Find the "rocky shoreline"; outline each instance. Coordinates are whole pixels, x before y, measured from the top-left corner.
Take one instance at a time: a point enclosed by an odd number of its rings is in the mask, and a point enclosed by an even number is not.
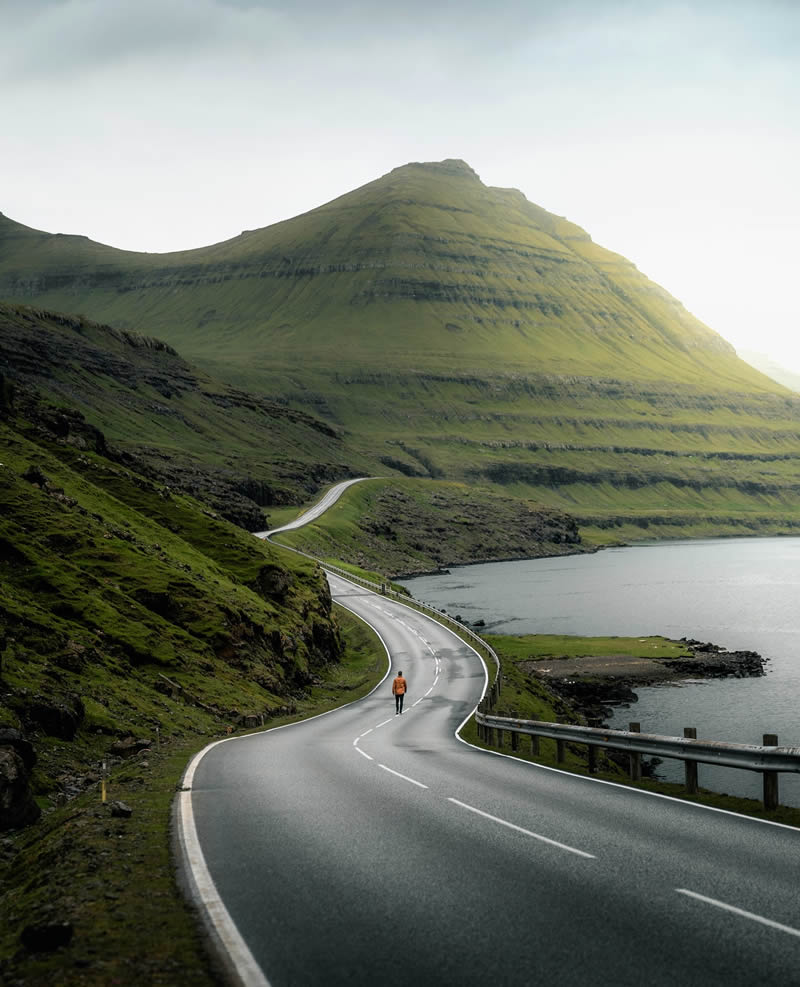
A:
[[[757,677],[765,675],[766,659],[754,651],[730,651],[716,644],[682,637],[687,653],[678,657],[652,658],[646,656],[618,655],[588,656],[577,658],[551,659],[527,662],[522,665],[527,673],[546,682],[550,688],[583,714],[591,724],[599,724],[612,714],[613,707],[638,702],[635,688],[698,679]]]

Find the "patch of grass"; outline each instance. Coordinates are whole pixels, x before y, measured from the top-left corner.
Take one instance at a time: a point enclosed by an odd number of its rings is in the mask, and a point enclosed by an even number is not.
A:
[[[13,855],[2,873],[4,923],[0,935],[0,971],[4,982],[44,987],[51,984],[105,986],[114,983],[213,985],[218,982],[206,957],[196,918],[176,887],[168,836],[171,805],[181,773],[199,741],[195,738],[174,741],[119,769],[109,781],[109,800],[122,800],[134,810],[130,819],[112,818],[108,804],[101,804],[99,786],[45,816],[41,822],[13,838]],[[19,935],[26,925],[66,922],[73,924],[74,934],[71,944],[51,953],[32,953],[20,945]]]
[[[188,759],[205,744],[226,733],[226,726],[199,710],[194,724],[112,771],[108,786],[108,801],[122,800],[134,810],[130,819],[112,818],[108,805],[101,804],[99,780],[87,791],[59,808],[50,807],[39,824],[6,837],[0,846],[0,906],[5,920],[0,928],[0,979],[7,984],[23,983],[29,987],[106,987],[110,984],[191,984],[196,987],[220,983],[219,972],[212,967],[193,911],[176,888],[169,839],[171,803]],[[272,718],[272,727],[330,710],[367,694],[387,672],[386,651],[373,631],[348,612],[337,608],[337,616],[345,642],[341,663],[329,666],[296,704],[296,713]],[[52,953],[31,953],[19,944],[19,936],[26,924],[72,922],[75,933],[71,944]],[[94,703],[91,715],[99,716]]]
[[[661,636],[635,637],[584,637],[573,635],[542,635],[532,634],[519,636],[497,635],[484,635],[485,639],[502,658],[505,669],[507,663],[534,660],[609,655],[629,655],[633,657],[666,658],[680,657],[689,654],[685,643],[668,639]]]

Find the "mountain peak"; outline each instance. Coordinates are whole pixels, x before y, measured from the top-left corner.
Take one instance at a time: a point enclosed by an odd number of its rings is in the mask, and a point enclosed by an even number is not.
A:
[[[441,161],[431,162],[412,162],[394,169],[390,174],[395,174],[410,169],[422,169],[434,173],[457,177],[468,178],[480,182],[480,177],[463,159],[448,158]]]

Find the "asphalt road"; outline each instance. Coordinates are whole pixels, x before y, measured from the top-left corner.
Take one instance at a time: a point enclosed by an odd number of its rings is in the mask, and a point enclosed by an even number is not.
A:
[[[341,496],[344,491],[351,486],[370,478],[366,477],[361,477],[340,482],[331,487],[320,500],[300,516],[284,525],[270,530],[254,533],[256,537],[263,539],[284,531],[294,530],[307,524],[314,520],[331,507]]]
[[[283,985],[573,984],[580,985],[800,985],[800,842],[797,831],[573,776],[471,748],[453,735],[481,697],[486,674],[479,658],[452,633],[416,612],[330,576],[334,598],[376,626],[392,657],[391,672],[371,697],[304,723],[218,744],[194,761],[187,774],[181,819],[196,882],[245,983]],[[403,716],[395,716],[390,677],[401,667],[411,689]]]

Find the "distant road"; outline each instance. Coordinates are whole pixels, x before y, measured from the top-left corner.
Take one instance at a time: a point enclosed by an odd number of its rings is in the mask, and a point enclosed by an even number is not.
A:
[[[361,477],[340,482],[329,489],[320,501],[293,521],[279,527],[265,531],[254,533],[256,537],[264,539],[284,531],[296,529],[305,525],[316,519],[333,505],[341,496],[344,491],[353,485],[371,478]]]
[[[453,633],[426,616],[329,574],[333,598],[376,628],[391,656],[391,673],[368,698],[307,722],[214,744],[190,764],[181,798],[180,829],[192,869],[225,950],[247,985],[484,985],[787,985],[800,983],[800,835],[797,831],[529,764],[471,748],[453,736],[482,694],[487,675],[479,657]],[[395,716],[389,677],[400,667],[410,683],[409,703],[402,717]]]

